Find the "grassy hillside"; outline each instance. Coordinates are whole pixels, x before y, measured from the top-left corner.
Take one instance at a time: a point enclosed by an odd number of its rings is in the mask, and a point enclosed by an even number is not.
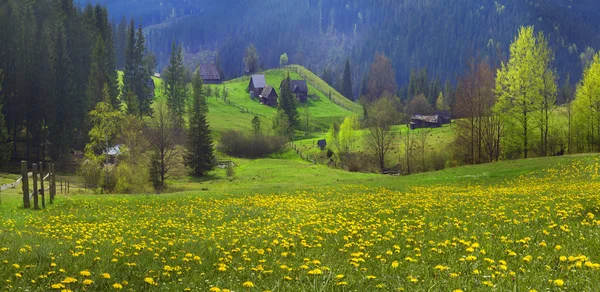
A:
[[[20,209],[20,195],[14,190],[4,193],[0,207],[0,259],[5,267],[0,270],[3,288],[11,290],[17,287],[32,291],[57,289],[98,290],[126,289],[150,291],[175,290],[221,291],[228,289],[239,291],[371,291],[375,290],[488,291],[493,287],[498,290],[591,291],[600,278],[600,238],[596,230],[599,223],[599,160],[597,154],[524,160],[466,167],[407,177],[395,177],[365,174],[350,174],[290,159],[272,159],[238,162],[236,178],[230,180],[217,172],[212,180],[201,182],[179,181],[183,192],[178,194],[125,196],[59,195],[54,204],[39,212]]]
[[[312,84],[317,84],[308,79],[309,91],[309,99],[307,103],[298,105],[301,119],[305,120],[306,111],[308,110],[310,116],[309,120],[313,130],[320,131],[326,131],[334,121],[340,122],[347,116],[353,114],[362,114],[362,108],[358,105],[344,98],[341,103],[339,98],[332,90],[332,100],[328,98],[328,92],[321,92]],[[244,108],[267,117],[271,117],[276,112],[276,108],[272,108],[261,104],[256,100],[250,99],[247,88],[249,84],[249,77],[244,77],[229,81],[219,87],[224,87],[230,92],[229,99]],[[304,79],[295,70],[281,69],[273,69],[263,73],[266,78],[267,84],[275,88],[279,95],[279,87],[283,79],[289,74],[291,79]],[[308,70],[304,69],[304,77]],[[342,103],[342,106],[337,105]]]

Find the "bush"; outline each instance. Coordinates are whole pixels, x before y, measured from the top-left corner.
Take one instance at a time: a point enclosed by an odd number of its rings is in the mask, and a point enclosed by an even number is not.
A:
[[[348,171],[353,172],[378,173],[379,171],[377,164],[373,162],[372,156],[362,153],[348,153],[340,156],[340,161]]]
[[[115,191],[116,193],[125,194],[150,193],[152,190],[150,183],[149,173],[146,170],[146,166],[132,166],[127,163],[121,162],[116,168],[116,180]]]
[[[251,159],[258,158],[262,158],[281,151],[287,142],[286,138],[279,136],[270,136],[262,134],[252,135],[245,135],[238,131],[227,131],[222,134],[218,146],[218,150],[228,155],[235,157],[247,158]]]
[[[82,178],[86,187],[98,187],[101,177],[102,168],[96,163],[92,160],[86,159],[81,165],[78,171]]]
[[[435,152],[431,152],[428,156],[429,164],[429,170],[432,170],[437,171],[445,169],[448,161],[448,155],[446,154],[442,151],[433,151]]]

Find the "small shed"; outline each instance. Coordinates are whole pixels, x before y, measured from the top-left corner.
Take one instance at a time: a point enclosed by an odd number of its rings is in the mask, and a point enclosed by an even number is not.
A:
[[[290,80],[290,88],[293,94],[295,95],[299,102],[306,102],[308,98],[308,86],[306,81],[304,80]],[[283,85],[283,83],[287,79],[285,79],[281,82],[280,87],[280,92]]]
[[[261,103],[268,106],[275,107],[278,105],[278,100],[277,102],[278,97],[277,93],[274,88],[270,86],[269,86],[264,87],[264,88],[259,96]]]
[[[122,145],[116,145],[114,146],[109,148],[103,151],[103,154],[107,156],[107,160],[109,164],[116,164],[117,162],[117,158],[122,155],[121,146]]]
[[[421,128],[438,128],[442,126],[441,120],[439,116],[437,115],[430,116],[418,115],[414,115],[411,119],[410,125],[410,129],[413,130]]]
[[[210,63],[210,64],[201,65],[200,68],[201,77],[203,81],[204,84],[220,84],[222,81],[220,74],[215,64],[214,63]]]
[[[327,144],[326,139],[322,139],[317,142],[318,147],[322,150],[325,150],[327,146]]]
[[[248,92],[254,92],[254,96],[258,96],[262,94],[263,91],[267,85],[266,80],[264,75],[252,75],[250,79],[249,85],[248,88]]]

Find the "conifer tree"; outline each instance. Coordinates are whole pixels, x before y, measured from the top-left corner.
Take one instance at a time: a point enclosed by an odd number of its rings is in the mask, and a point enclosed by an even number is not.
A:
[[[294,131],[298,127],[299,123],[299,114],[297,108],[297,103],[296,99],[291,90],[290,85],[291,82],[289,74],[288,75],[282,84],[281,91],[278,105],[279,107],[279,111],[283,112],[286,115],[288,128],[286,132],[289,135],[293,135]]]
[[[347,98],[352,101],[354,100],[353,91],[352,81],[350,63],[349,58],[346,62],[346,63],[343,75],[343,90],[342,94]]]
[[[145,63],[145,39],[142,32],[142,27],[140,25],[136,34],[134,50],[134,58],[135,62],[134,75],[134,84],[133,93],[137,96],[139,109],[138,110],[139,115],[142,116],[151,115],[152,111],[151,106],[153,101],[153,97],[150,92],[151,88],[147,85],[152,81],[148,73],[147,67]]]
[[[3,75],[3,70],[0,69],[0,166],[4,166],[10,158],[11,154],[11,145],[8,140],[9,138],[5,120],[3,113],[2,115],[3,99],[2,91]]]
[[[185,164],[190,170],[190,174],[194,177],[201,177],[214,168],[214,149],[210,130],[206,115],[209,111],[206,102],[206,98],[204,94],[203,84],[199,68],[195,73],[192,81],[193,95],[193,104],[190,112],[187,147],[185,155]]]
[[[170,60],[167,70],[166,82],[167,98],[167,105],[176,119],[175,126],[179,127],[183,127],[187,92],[185,81],[185,69],[183,63],[183,54],[181,45],[177,45],[173,38]]]

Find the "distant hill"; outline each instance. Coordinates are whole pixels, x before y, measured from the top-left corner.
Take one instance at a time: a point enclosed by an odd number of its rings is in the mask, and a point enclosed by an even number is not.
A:
[[[588,46],[600,50],[600,18],[596,16],[600,10],[600,2],[593,0],[470,0],[453,1],[441,0],[418,1],[334,0],[269,0],[255,1],[229,0],[225,2],[202,0],[94,0],[108,6],[111,14],[118,20],[122,15],[142,19],[146,28],[148,47],[156,53],[162,66],[166,63],[173,37],[183,42],[188,53],[194,54],[204,51],[220,50],[222,65],[228,78],[241,75],[243,67],[242,62],[244,47],[253,42],[258,49],[265,68],[277,67],[280,53],[287,52],[291,62],[302,64],[319,73],[328,65],[339,75],[346,57],[350,57],[354,65],[354,90],[358,93],[363,75],[376,52],[384,52],[391,58],[400,84],[407,84],[412,69],[427,68],[430,78],[453,81],[462,72],[466,60],[471,54],[478,53],[496,63],[508,55],[508,47],[521,25],[534,25],[548,36],[556,52],[556,66],[563,80],[569,74],[573,82],[579,79],[582,69],[579,56]]]
[[[288,73],[292,79],[306,79],[309,87],[309,97],[307,102],[298,105],[303,130],[306,124],[306,114],[307,108],[309,115],[309,125],[312,132],[322,132],[327,131],[333,122],[342,122],[345,117],[352,115],[361,115],[363,110],[361,106],[348,100],[307,69],[301,66],[294,65],[284,69],[273,69],[258,74],[264,74],[268,85],[274,87],[279,95],[279,85]],[[276,108],[263,105],[256,100],[252,100],[247,91],[249,76],[232,80],[220,85],[208,85],[214,93],[217,88],[221,91],[224,87],[228,92],[228,99],[218,98],[213,94],[208,98],[209,112],[208,117],[210,124],[216,135],[227,130],[251,131],[253,116],[258,116],[261,121],[263,129],[269,130],[271,119],[277,111]],[[165,98],[163,93],[162,80],[157,78],[153,78],[156,86],[155,95],[160,100]]]

